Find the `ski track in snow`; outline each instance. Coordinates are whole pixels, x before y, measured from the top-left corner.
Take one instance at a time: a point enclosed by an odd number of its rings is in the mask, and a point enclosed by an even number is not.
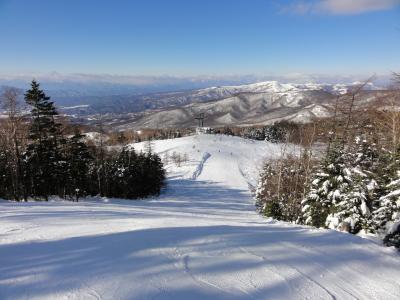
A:
[[[276,158],[280,152],[280,145],[215,135],[200,135],[153,143],[156,151],[162,155],[169,151],[189,155],[189,161],[180,167],[168,163],[168,187],[159,198],[135,201],[97,198],[74,203],[65,201],[17,203],[0,201],[0,299],[234,299],[400,299],[400,256],[394,249],[382,247],[363,238],[329,230],[316,229],[270,220],[257,215],[249,188],[255,185],[262,158]],[[140,150],[144,144],[136,144],[135,148]]]
[[[207,152],[205,152],[201,160],[192,175],[191,178],[193,180],[197,179],[197,178],[201,173],[204,167],[204,165],[207,160],[211,155]]]

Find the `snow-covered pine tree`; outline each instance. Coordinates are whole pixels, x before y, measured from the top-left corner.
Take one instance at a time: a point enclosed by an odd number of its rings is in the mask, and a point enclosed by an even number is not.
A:
[[[249,127],[250,128],[245,128],[243,132],[243,137],[250,139],[257,140],[265,140],[264,130],[263,128]]]
[[[337,220],[331,219],[327,220],[328,216],[333,212],[332,209],[335,204],[343,201],[347,194],[351,180],[351,174],[346,165],[346,155],[342,146],[338,144],[333,146],[325,159],[317,170],[312,180],[310,189],[302,203],[302,215],[298,222],[318,227],[331,226],[331,224]]]
[[[270,163],[266,163],[260,173],[258,183],[255,194],[256,207],[261,213],[269,217],[280,220],[282,216],[282,211],[278,200],[276,196],[273,191],[275,185],[272,181],[276,178],[277,175],[274,168]]]
[[[351,180],[345,191],[339,201],[334,201],[332,208],[332,212],[327,219],[327,224],[330,228],[343,230],[352,233],[356,233],[363,229],[368,231],[371,226],[371,211],[374,199],[378,197],[379,191],[378,185],[375,179],[375,169],[378,163],[378,153],[374,144],[368,143],[366,139],[356,137],[355,143],[353,147],[347,151],[347,163],[350,174]]]
[[[274,143],[278,143],[283,142],[285,141],[287,133],[283,127],[278,124],[274,124],[274,125],[264,127],[264,140],[267,141]]]
[[[266,197],[268,192],[266,188],[266,183],[268,174],[271,172],[271,168],[269,164],[264,164],[264,166],[259,175],[257,186],[255,190],[255,197],[254,195],[255,203],[256,207],[261,211],[263,208],[263,201]]]
[[[61,137],[60,124],[56,123],[54,117],[58,114],[53,103],[50,99],[40,88],[39,84],[33,80],[31,84],[31,89],[25,93],[25,102],[32,107],[31,112],[31,124],[29,134],[30,143],[28,144],[25,156],[26,163],[29,169],[26,173],[30,178],[25,182],[29,184],[31,195],[45,198],[47,200],[49,195],[57,193],[57,189],[62,180],[58,177],[62,170],[60,152]]]
[[[383,182],[385,183],[383,189],[383,195],[374,204],[374,209],[372,215],[372,224],[377,234],[384,237],[384,242],[386,245],[400,247],[400,158],[398,153],[389,153],[386,155],[385,168],[383,168],[384,175],[381,176]]]
[[[396,177],[387,185],[387,192],[389,193],[380,199],[382,211],[377,212],[385,215],[385,226],[386,234],[384,238],[384,243],[389,246],[394,246],[400,249],[400,170],[399,170]]]

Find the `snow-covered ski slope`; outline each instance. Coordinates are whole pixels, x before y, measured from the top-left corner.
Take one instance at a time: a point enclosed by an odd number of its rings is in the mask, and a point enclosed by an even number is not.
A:
[[[314,229],[267,220],[256,214],[248,187],[255,184],[257,172],[256,164],[265,157],[276,158],[281,146],[226,136],[201,135],[154,142],[154,150],[164,156],[167,150],[170,157],[174,152],[188,155],[189,161],[178,167],[170,162],[168,188],[160,198],[138,201],[95,199],[80,202],[18,203],[0,202],[0,299],[258,299],[400,299],[400,256],[392,249],[382,247],[362,238],[334,231]],[[135,148],[140,149],[144,144],[138,144]]]

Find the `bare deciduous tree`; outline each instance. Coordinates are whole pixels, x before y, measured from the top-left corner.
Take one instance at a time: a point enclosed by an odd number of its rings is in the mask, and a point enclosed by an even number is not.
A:
[[[384,135],[389,137],[390,143],[390,149],[394,152],[399,151],[400,141],[400,75],[395,73],[395,85],[391,88],[390,92],[386,93],[383,97],[379,99],[382,109],[376,112],[376,122],[379,127],[380,131],[384,133]]]
[[[7,88],[3,93],[1,97],[2,106],[7,116],[4,129],[5,139],[12,155],[13,169],[13,191],[15,200],[20,200],[18,195],[24,194],[25,201],[27,197],[23,187],[22,173],[21,148],[26,135],[26,131],[24,127],[22,108],[18,100],[19,93],[17,89],[11,88]],[[24,193],[20,193],[22,189]]]

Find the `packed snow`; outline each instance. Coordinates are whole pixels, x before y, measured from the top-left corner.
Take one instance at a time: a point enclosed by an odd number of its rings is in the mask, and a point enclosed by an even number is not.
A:
[[[0,299],[258,299],[400,299],[400,255],[392,248],[385,248],[367,239],[330,230],[315,229],[266,219],[256,213],[250,190],[255,185],[262,160],[277,158],[282,150],[280,145],[217,135],[198,135],[171,140],[155,141],[151,147],[167,162],[168,184],[161,197],[135,201],[99,198],[89,199],[76,203],[61,201],[19,203],[0,201]],[[188,158],[180,166],[170,159],[174,152]],[[133,146],[138,150],[145,149],[145,142]]]

